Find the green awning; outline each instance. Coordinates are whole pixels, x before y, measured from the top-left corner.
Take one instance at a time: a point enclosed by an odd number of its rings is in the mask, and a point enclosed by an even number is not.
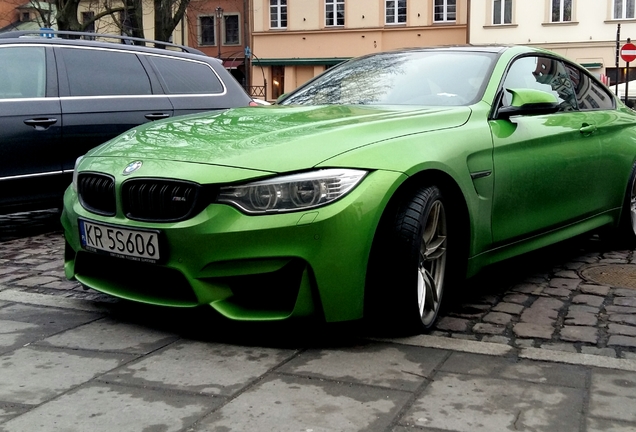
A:
[[[326,65],[333,66],[351,58],[345,58],[273,58],[265,59],[253,58],[251,63],[255,66],[317,66]]]
[[[601,68],[603,67],[603,63],[581,63],[580,65],[587,69],[596,69]]]

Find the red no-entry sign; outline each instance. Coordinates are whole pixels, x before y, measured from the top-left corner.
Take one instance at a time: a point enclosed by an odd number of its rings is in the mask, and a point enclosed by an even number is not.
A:
[[[623,60],[628,63],[633,62],[636,58],[636,45],[635,45],[631,43],[627,43],[621,47],[620,51],[620,55]]]

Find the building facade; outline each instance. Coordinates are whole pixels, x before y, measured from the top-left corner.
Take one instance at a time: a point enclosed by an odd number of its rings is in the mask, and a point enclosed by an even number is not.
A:
[[[252,0],[252,84],[265,86],[268,101],[274,100],[282,94],[294,89],[333,65],[355,56],[405,47],[463,44],[467,42],[468,0]]]
[[[629,0],[471,0],[469,19],[469,42],[475,44],[511,44],[536,46],[557,52],[583,65],[598,76],[607,75],[610,79],[612,84],[625,81],[625,62],[619,58],[617,67],[617,31],[620,24],[620,46],[626,43],[628,37],[636,37],[636,20],[635,1]],[[636,74],[630,71],[630,79],[636,79]]]
[[[212,57],[217,57],[223,60],[225,66],[242,85],[248,85],[248,73],[245,62],[245,51],[249,38],[249,17],[244,12],[245,8],[249,9],[249,2],[242,0],[192,0],[188,6],[186,15],[187,35],[187,44],[202,51]]]

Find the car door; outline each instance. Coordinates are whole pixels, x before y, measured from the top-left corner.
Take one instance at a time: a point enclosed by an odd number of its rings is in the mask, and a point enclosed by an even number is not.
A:
[[[518,58],[510,65],[503,83],[501,106],[510,105],[511,93],[505,89],[536,89],[555,94],[559,103],[559,111],[551,114],[514,116],[509,119],[496,119],[490,121],[494,147],[494,193],[492,219],[493,239],[495,243],[505,243],[560,227],[599,212],[602,205],[598,192],[600,145],[594,117],[579,110],[573,86],[563,62],[552,57],[534,55]]]
[[[158,75],[165,93],[169,95],[173,106],[175,115],[181,115],[205,111],[224,109],[239,106],[247,106],[251,100],[230,74],[226,73],[226,81],[223,81],[213,67],[207,62],[188,58],[183,58],[155,55],[147,55],[146,57]]]
[[[14,206],[48,200],[61,197],[62,183],[61,158],[59,152],[62,122],[60,103],[57,93],[55,66],[51,50],[42,45],[33,44],[0,45],[0,207]]]
[[[601,148],[601,156],[598,160],[599,175],[596,182],[589,191],[588,199],[596,201],[598,207],[602,210],[609,210],[621,207],[624,199],[626,186],[629,175],[629,167],[636,156],[632,151],[626,150],[634,147],[625,144],[636,142],[636,132],[633,126],[636,115],[635,111],[625,108],[617,109],[614,98],[605,86],[593,79],[584,69],[572,64],[566,64],[566,68],[575,89],[579,110],[586,114],[588,123],[594,126],[595,132],[599,139]]]
[[[63,138],[65,148],[63,164],[65,169],[72,169],[75,159],[92,148],[112,138],[133,127],[149,121],[166,118],[173,115],[172,105],[157,83],[153,82],[135,52],[91,47],[56,47],[56,56],[60,65],[60,83],[61,103],[64,127]]]

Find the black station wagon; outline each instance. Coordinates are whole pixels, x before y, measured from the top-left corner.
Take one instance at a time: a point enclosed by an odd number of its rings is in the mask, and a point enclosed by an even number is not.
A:
[[[161,42],[165,49],[132,44],[141,42],[148,44],[156,42],[118,36],[53,31],[43,35],[23,31],[0,34],[0,212],[5,213],[32,208],[60,206],[64,189],[71,183],[75,160],[88,150],[133,127],[146,122],[190,113],[256,104],[219,61],[191,48]],[[101,36],[117,42],[99,41]]]

